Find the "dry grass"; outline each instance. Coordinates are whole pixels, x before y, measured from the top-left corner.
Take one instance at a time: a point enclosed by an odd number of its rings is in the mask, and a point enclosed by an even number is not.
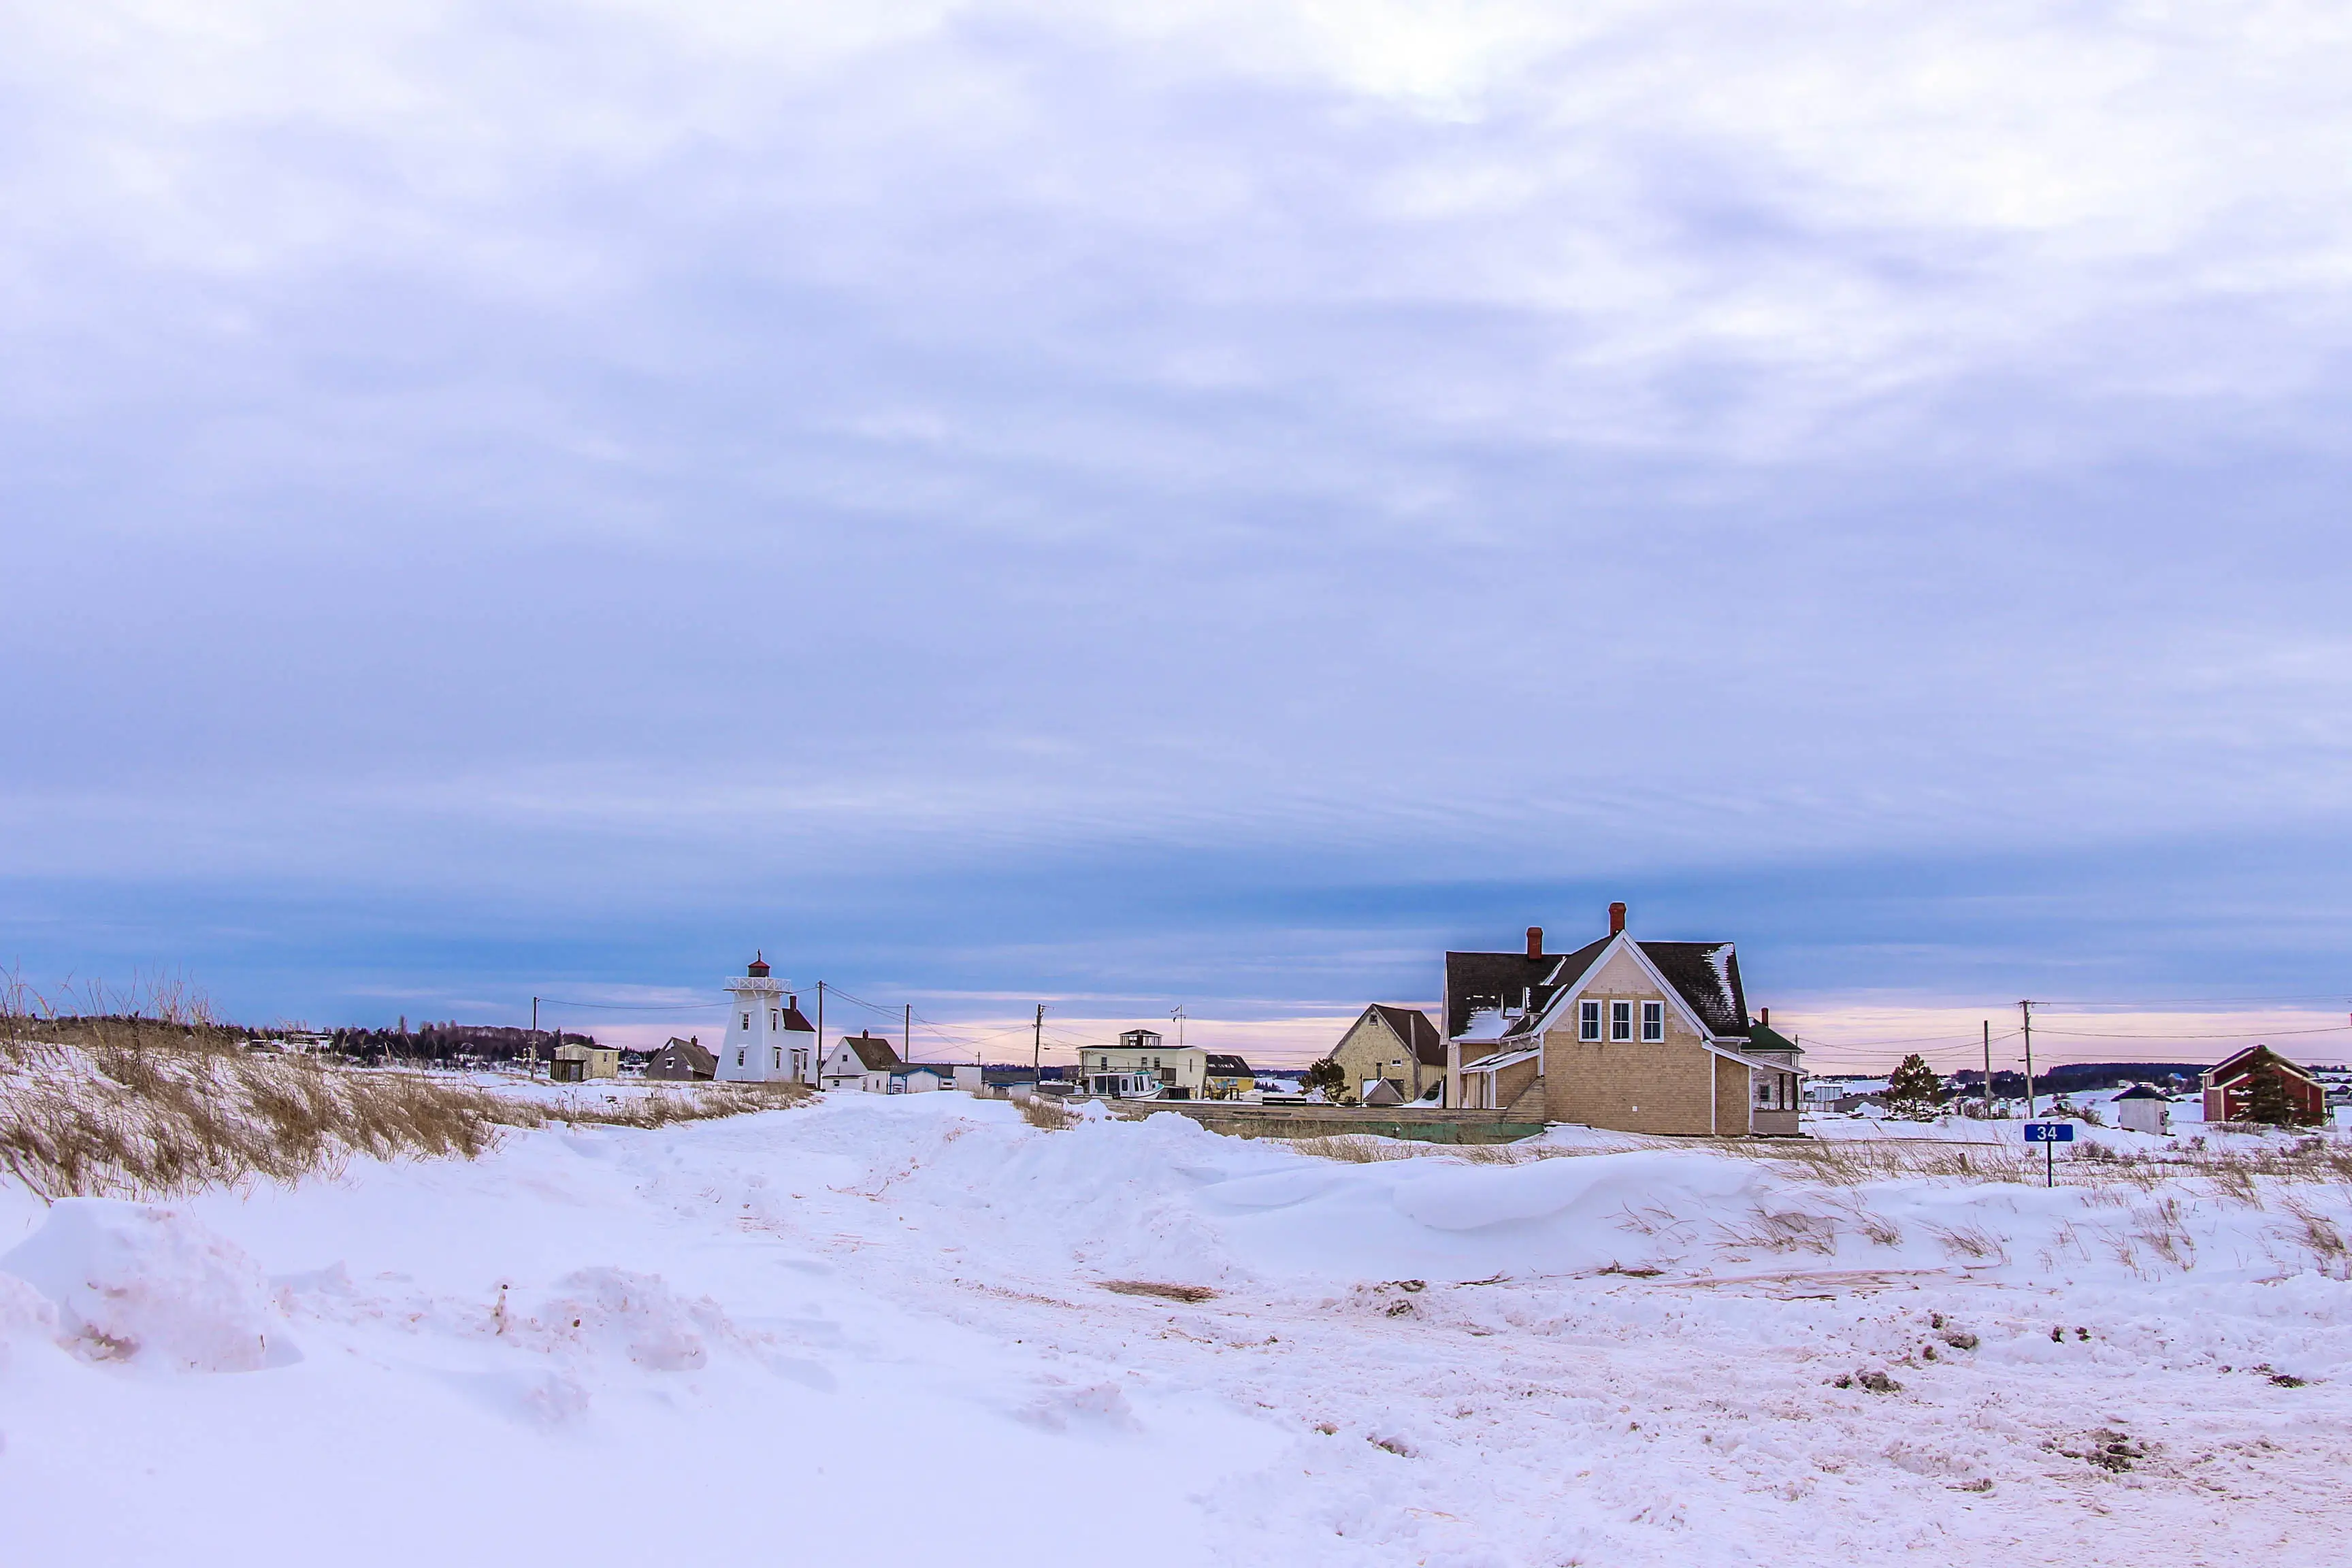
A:
[[[1012,1097],[1023,1119],[1031,1126],[1049,1131],[1066,1130],[1076,1126],[1082,1119],[1068,1105],[1058,1100],[1045,1095],[1027,1094]]]
[[[1836,1251],[1836,1226],[1832,1216],[1803,1210],[1769,1211],[1759,1206],[1753,1209],[1748,1220],[1741,1226],[1718,1226],[1725,1246],[1771,1252],[1811,1251],[1826,1255]]]
[[[1943,1226],[1929,1225],[1926,1227],[1952,1257],[1980,1262],[2007,1263],[2008,1256],[2002,1242],[1980,1226],[1972,1225]]]
[[[1145,1297],[1197,1304],[1215,1298],[1219,1292],[1208,1287],[1141,1280],[1113,1280],[1102,1282],[1101,1289],[1123,1295]]]
[[[47,1200],[73,1195],[165,1196],[257,1179],[290,1183],[310,1173],[340,1170],[351,1158],[476,1158],[494,1147],[505,1131],[562,1122],[650,1128],[794,1103],[810,1091],[793,1085],[701,1085],[606,1100],[576,1094],[550,1105],[404,1070],[371,1069],[190,1044],[123,1044],[117,1038],[88,1047],[17,1041],[0,1048],[0,1167]]]
[[[1339,1134],[1322,1137],[1280,1140],[1301,1153],[1349,1163],[1370,1163],[1414,1159],[1433,1154],[1457,1152],[1453,1147],[1391,1141],[1363,1134]]]

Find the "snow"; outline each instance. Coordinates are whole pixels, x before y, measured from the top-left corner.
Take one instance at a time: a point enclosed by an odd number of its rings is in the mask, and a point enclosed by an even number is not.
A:
[[[2343,1184],[2259,1185],[2252,1204],[2201,1179],[2040,1187],[1914,1176],[1830,1184],[1792,1163],[1559,1128],[1505,1164],[1431,1152],[1357,1164],[1213,1134],[1174,1113],[1040,1131],[1002,1101],[836,1093],[808,1108],[647,1131],[605,1128],[517,1133],[479,1162],[355,1163],[338,1177],[152,1205],[0,1199],[0,1560],[94,1564],[230,1562],[900,1564],[925,1559],[1158,1563],[1685,1564],[2053,1559],[2099,1564],[2335,1561],[2352,1438],[2352,1285],[2326,1239],[2352,1227]],[[1984,1123],[1851,1124],[1851,1139],[1982,1140]]]

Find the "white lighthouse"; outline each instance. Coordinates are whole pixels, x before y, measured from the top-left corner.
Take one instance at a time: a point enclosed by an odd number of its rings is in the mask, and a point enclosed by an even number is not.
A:
[[[729,979],[730,1010],[722,1046],[717,1056],[716,1076],[719,1080],[815,1082],[817,1037],[814,1029],[798,1009],[796,996],[785,992],[782,983],[773,979],[762,957],[754,957],[743,976]]]

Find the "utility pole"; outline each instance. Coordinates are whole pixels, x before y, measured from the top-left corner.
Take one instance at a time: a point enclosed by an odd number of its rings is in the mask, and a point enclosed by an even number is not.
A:
[[[1042,1081],[1042,1023],[1045,1005],[1041,1003],[1036,1005],[1033,1039],[1033,1087]]]
[[[911,1062],[911,1004],[905,1005],[902,1026],[902,1059]]]
[[[1993,1119],[1993,1086],[1990,1047],[1990,1024],[1988,1019],[1983,1021],[1983,1041],[1985,1080],[1985,1114],[1988,1121]]]
[[[2032,1009],[2033,1002],[2027,1000],[2020,1003],[2023,1024],[2023,1047],[2028,1100],[2028,1119],[2032,1120],[2037,1113],[2032,1052]]]
[[[822,1088],[822,1065],[824,1058],[824,1000],[825,983],[820,980],[817,985],[817,1036],[816,1064],[811,1078],[812,1084]]]
[[[527,1075],[535,1079],[536,1075],[538,1037],[539,1033],[539,1005],[540,998],[534,995],[531,1004],[531,1026],[527,1047]]]

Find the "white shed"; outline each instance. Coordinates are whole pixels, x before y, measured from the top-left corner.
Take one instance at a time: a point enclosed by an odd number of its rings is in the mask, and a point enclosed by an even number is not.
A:
[[[2116,1096],[2113,1103],[2119,1128],[2140,1132],[2161,1135],[2168,1132],[2169,1103],[2167,1095],[2143,1083],[2134,1086]]]

